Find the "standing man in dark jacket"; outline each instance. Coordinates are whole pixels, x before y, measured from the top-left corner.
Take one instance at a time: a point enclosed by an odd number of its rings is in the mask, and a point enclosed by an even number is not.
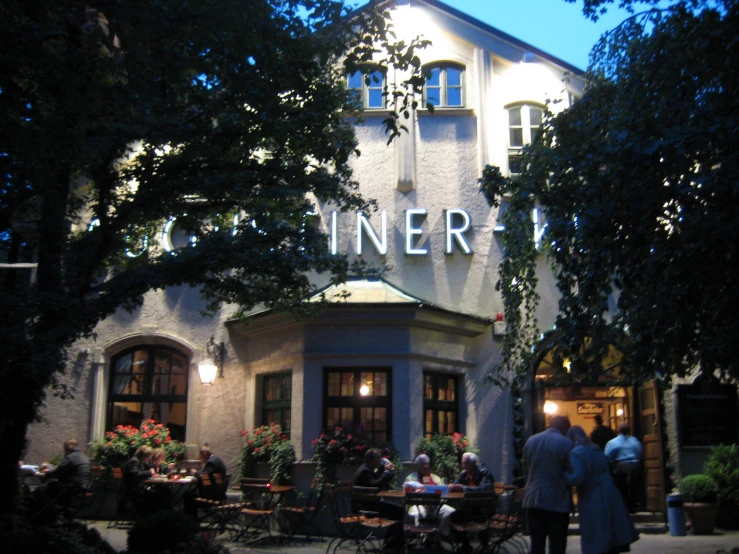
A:
[[[527,514],[531,543],[530,554],[544,554],[547,538],[549,542],[549,554],[564,554],[566,550],[569,519],[569,514],[572,510],[571,489],[565,478],[572,442],[566,435],[571,425],[567,416],[555,416],[550,420],[549,428],[530,437],[524,445],[523,462],[526,479],[523,507],[527,510]]]
[[[590,437],[591,441],[599,447],[603,452],[607,443],[611,440],[616,437],[616,433],[611,428],[603,425],[603,417],[599,414],[594,416],[596,426],[591,433]]]
[[[70,439],[63,443],[64,456],[59,465],[53,469],[41,468],[41,473],[48,479],[54,479],[45,485],[43,491],[63,507],[68,507],[74,494],[82,491],[87,487],[90,477],[90,466],[89,459],[78,449],[78,440]]]

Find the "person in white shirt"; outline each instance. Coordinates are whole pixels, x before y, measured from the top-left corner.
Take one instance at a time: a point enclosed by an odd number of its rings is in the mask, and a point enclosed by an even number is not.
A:
[[[630,426],[624,423],[619,426],[617,437],[611,440],[606,444],[605,453],[612,465],[615,485],[620,491],[630,513],[635,513],[640,495],[639,485],[640,481],[642,456],[643,449],[639,440],[630,435]]]
[[[431,473],[430,457],[425,454],[421,454],[415,458],[416,472],[409,474],[404,483],[418,483],[422,485],[442,485],[443,481],[438,475]],[[451,529],[451,516],[456,510],[447,504],[442,504],[439,509],[438,516],[440,521],[439,528],[440,533],[445,536],[449,536]],[[420,518],[428,518],[428,511],[426,506],[414,507],[409,510],[408,515],[414,518],[418,525]]]

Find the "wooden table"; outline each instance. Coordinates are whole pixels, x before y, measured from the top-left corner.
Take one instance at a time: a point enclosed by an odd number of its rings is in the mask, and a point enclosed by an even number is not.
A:
[[[169,503],[171,508],[176,507],[183,499],[186,493],[197,485],[198,481],[197,478],[175,479],[171,479],[159,477],[153,477],[144,481],[143,484],[147,486],[166,488],[169,494]]]
[[[448,491],[445,493],[440,494],[442,501],[450,502],[460,502],[464,497],[464,492],[460,491]],[[380,491],[378,495],[389,500],[393,499],[405,501],[405,491],[401,490],[392,490],[390,491]],[[413,491],[414,492],[424,492],[423,490]]]

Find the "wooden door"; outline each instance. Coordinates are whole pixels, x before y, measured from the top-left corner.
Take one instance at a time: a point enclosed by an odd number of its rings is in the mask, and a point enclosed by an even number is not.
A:
[[[640,427],[642,435],[640,439],[643,445],[644,467],[644,481],[646,509],[650,511],[665,511],[665,486],[664,465],[662,443],[662,429],[659,406],[660,406],[659,389],[655,381],[650,381],[639,388]]]

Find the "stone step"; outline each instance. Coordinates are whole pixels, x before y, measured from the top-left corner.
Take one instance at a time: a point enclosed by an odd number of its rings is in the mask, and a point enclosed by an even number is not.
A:
[[[640,534],[665,534],[667,530],[665,523],[635,523],[636,531]],[[568,535],[579,536],[580,534],[580,529],[578,524],[573,524],[571,523],[568,528]]]
[[[650,523],[663,524],[666,520],[665,514],[662,512],[638,512],[630,515],[635,525],[643,523]],[[578,514],[570,515],[570,523],[575,524],[579,523]]]

